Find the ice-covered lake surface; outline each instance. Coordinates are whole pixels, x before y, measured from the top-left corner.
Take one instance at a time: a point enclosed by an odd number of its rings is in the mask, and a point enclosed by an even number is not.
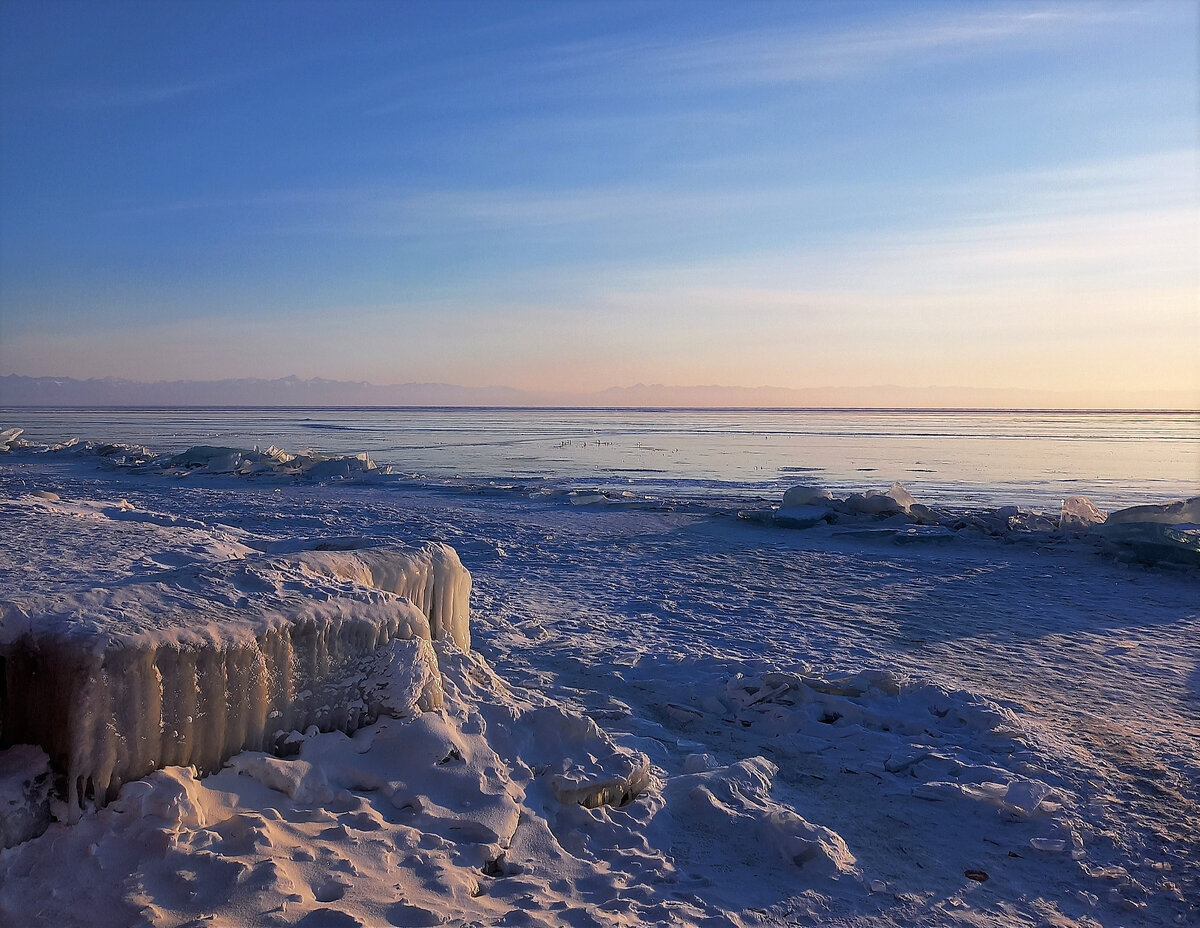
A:
[[[1200,415],[1195,412],[1106,412],[759,410],[608,410],[447,408],[427,409],[0,409],[4,424],[23,427],[27,438],[55,443],[69,437],[139,443],[160,452],[198,445],[268,445],[338,454],[365,452],[381,464],[437,482],[601,487],[669,497],[743,501],[807,481],[848,490],[901,481],[923,500],[955,504],[1056,505],[1064,496],[1083,495],[1106,507],[1195,494],[1200,483]]]
[[[1003,538],[965,531],[927,545],[822,524],[801,532],[739,520],[720,506],[628,506],[507,488],[512,481],[431,481],[331,482],[127,469],[91,454],[13,452],[0,458],[0,583],[8,599],[66,596],[97,586],[152,582],[179,596],[179,572],[261,551],[426,540],[451,544],[474,577],[470,654],[438,645],[446,708],[407,719],[386,718],[354,734],[309,734],[291,760],[249,752],[204,780],[177,766],[127,786],[111,806],[0,854],[0,920],[16,924],[583,925],[1190,925],[1200,922],[1200,587],[1196,570],[1123,564],[1068,536]],[[1113,496],[1091,490],[1103,506],[1195,494],[1194,422],[1167,417],[1158,426],[1175,430],[1153,451],[1129,437],[1147,424],[1109,420],[1107,446],[1160,461],[1153,481],[1108,470]],[[8,420],[38,440],[76,435],[143,440],[157,451],[215,442],[232,445],[288,441],[302,417],[257,411],[235,420],[238,430],[277,414],[284,424],[249,437],[188,413],[170,440],[141,431],[45,430],[25,415]],[[783,471],[815,460],[796,453],[761,481],[719,470],[695,478],[707,492],[748,491],[808,481],[882,487],[906,475],[888,467],[904,438],[875,439],[877,474],[834,464],[829,434],[821,472]],[[596,465],[635,454],[615,426],[596,451],[562,448],[562,486],[605,485],[616,476]],[[976,492],[993,505],[1013,500],[1011,485],[987,490],[978,474],[1027,473],[979,453],[971,480],[960,455],[940,491],[964,506]],[[1092,438],[925,437],[925,447],[1088,447]],[[573,788],[619,770],[614,800],[591,808],[573,802]],[[301,443],[404,462],[358,439]],[[1043,462],[1033,501],[1062,493]],[[583,439],[545,427],[534,460],[553,442]],[[391,448],[430,432],[429,417],[406,420],[416,430]],[[701,431],[693,439],[692,472],[705,466]],[[651,765],[644,784],[628,761],[643,754]],[[934,499],[935,486],[906,481],[918,499]],[[1085,474],[1084,452],[1055,466]],[[736,442],[777,441],[735,430]],[[681,483],[664,484],[664,495],[692,493]],[[101,414],[137,426],[136,414]],[[341,426],[335,413],[312,422]]]

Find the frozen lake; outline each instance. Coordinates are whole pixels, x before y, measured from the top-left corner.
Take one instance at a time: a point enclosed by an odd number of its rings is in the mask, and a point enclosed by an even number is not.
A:
[[[26,438],[50,442],[73,438],[142,443],[155,451],[180,450],[199,443],[244,447],[273,443],[292,452],[307,448],[335,454],[366,452],[379,463],[435,483],[542,483],[553,486],[623,489],[665,497],[739,501],[761,496],[777,499],[779,490],[804,481],[847,490],[903,483],[920,499],[955,505],[1006,504],[1055,507],[1064,496],[1086,495],[1103,508],[1200,493],[1200,414],[1189,412],[858,411],[836,410],[629,410],[426,408],[265,409],[261,408],[117,409],[0,408],[3,425],[25,428]]]

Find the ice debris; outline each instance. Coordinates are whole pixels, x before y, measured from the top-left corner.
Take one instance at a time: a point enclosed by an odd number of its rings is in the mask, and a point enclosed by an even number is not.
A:
[[[6,452],[10,450],[10,446],[17,442],[21,434],[25,431],[19,428],[11,428],[0,432],[0,452]]]
[[[273,445],[262,451],[257,445],[251,449],[221,446],[198,445],[177,453],[156,454],[144,446],[120,443],[71,440],[51,445],[20,439],[23,429],[13,428],[0,433],[0,451],[18,450],[36,453],[67,453],[99,457],[114,466],[180,477],[192,474],[298,478],[315,481],[331,481],[368,478],[392,473],[390,468],[380,467],[365,453],[353,455],[326,455],[307,449],[293,455]]]
[[[1067,497],[1055,514],[1028,511],[1011,506],[972,511],[941,509],[921,504],[898,482],[885,491],[871,489],[836,499],[828,489],[801,484],[786,491],[780,507],[740,510],[736,516],[744,521],[790,529],[810,529],[824,525],[837,526],[836,534],[849,534],[867,540],[891,541],[897,544],[949,542],[963,532],[1000,538],[1006,541],[1039,543],[1084,537],[1124,558],[1151,564],[1170,563],[1200,566],[1200,496],[1163,504],[1136,506],[1106,514],[1084,496]]]

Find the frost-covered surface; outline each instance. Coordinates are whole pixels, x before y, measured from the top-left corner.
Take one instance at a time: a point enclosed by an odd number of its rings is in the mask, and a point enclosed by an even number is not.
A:
[[[238,750],[276,748],[290,731],[308,729],[352,731],[378,711],[361,684],[366,663],[392,639],[451,638],[465,649],[470,577],[451,548],[434,544],[417,549],[383,548],[252,557],[250,547],[226,539],[210,545],[227,558],[213,564],[165,570],[96,587],[32,593],[11,592],[0,603],[0,655],[5,669],[0,706],[5,741],[41,745],[66,777],[65,799],[73,819],[87,803],[102,804],[113,798],[122,784],[163,766],[186,765],[209,773]],[[0,506],[14,523],[22,513],[33,523],[73,528],[81,541],[125,520],[195,533],[198,525],[142,512],[125,499],[116,504],[72,503],[44,494],[5,500]]]
[[[14,455],[0,461],[6,532],[0,539],[0,582],[15,595],[75,595],[99,582],[143,584],[178,570],[234,570],[261,551],[295,568],[319,544],[357,557],[372,545],[422,536],[453,545],[474,577],[471,653],[447,637],[433,644],[443,689],[440,711],[414,655],[389,653],[363,682],[389,714],[355,733],[295,734],[281,757],[249,751],[207,779],[173,766],[126,786],[110,806],[0,855],[0,917],[21,924],[132,924],[210,924],[857,925],[1170,925],[1195,923],[1200,892],[1200,732],[1200,587],[1195,570],[1121,563],[1079,531],[1042,530],[1019,513],[979,516],[1035,526],[998,533],[894,519],[882,511],[795,532],[718,515],[367,486],[258,482],[239,477],[100,471],[85,457]],[[115,516],[74,515],[34,501],[39,491],[88,513],[128,500]],[[901,543],[896,533],[937,531],[937,544]],[[331,572],[302,573],[305,584],[334,583]]]

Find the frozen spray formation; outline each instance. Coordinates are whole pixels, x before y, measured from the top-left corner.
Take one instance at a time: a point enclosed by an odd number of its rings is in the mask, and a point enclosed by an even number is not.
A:
[[[102,805],[114,798],[121,784],[166,766],[194,766],[209,773],[241,750],[273,750],[293,729],[354,730],[382,709],[366,681],[377,651],[395,639],[448,638],[464,650],[470,645],[467,624],[471,578],[452,548],[439,544],[415,549],[382,548],[349,552],[310,552],[170,571],[153,580],[122,582],[85,592],[29,597],[0,604],[0,736],[5,744],[39,744],[67,777],[68,816],[74,820],[88,804]],[[412,648],[412,660],[425,663],[423,705],[440,701],[440,679],[432,647]]]
[[[470,649],[469,606],[472,581],[453,548],[443,544],[429,544],[398,559],[393,549],[364,549],[352,551],[304,551],[295,559],[307,572],[394,593],[409,600],[427,617],[433,641],[448,638],[465,651]]]

